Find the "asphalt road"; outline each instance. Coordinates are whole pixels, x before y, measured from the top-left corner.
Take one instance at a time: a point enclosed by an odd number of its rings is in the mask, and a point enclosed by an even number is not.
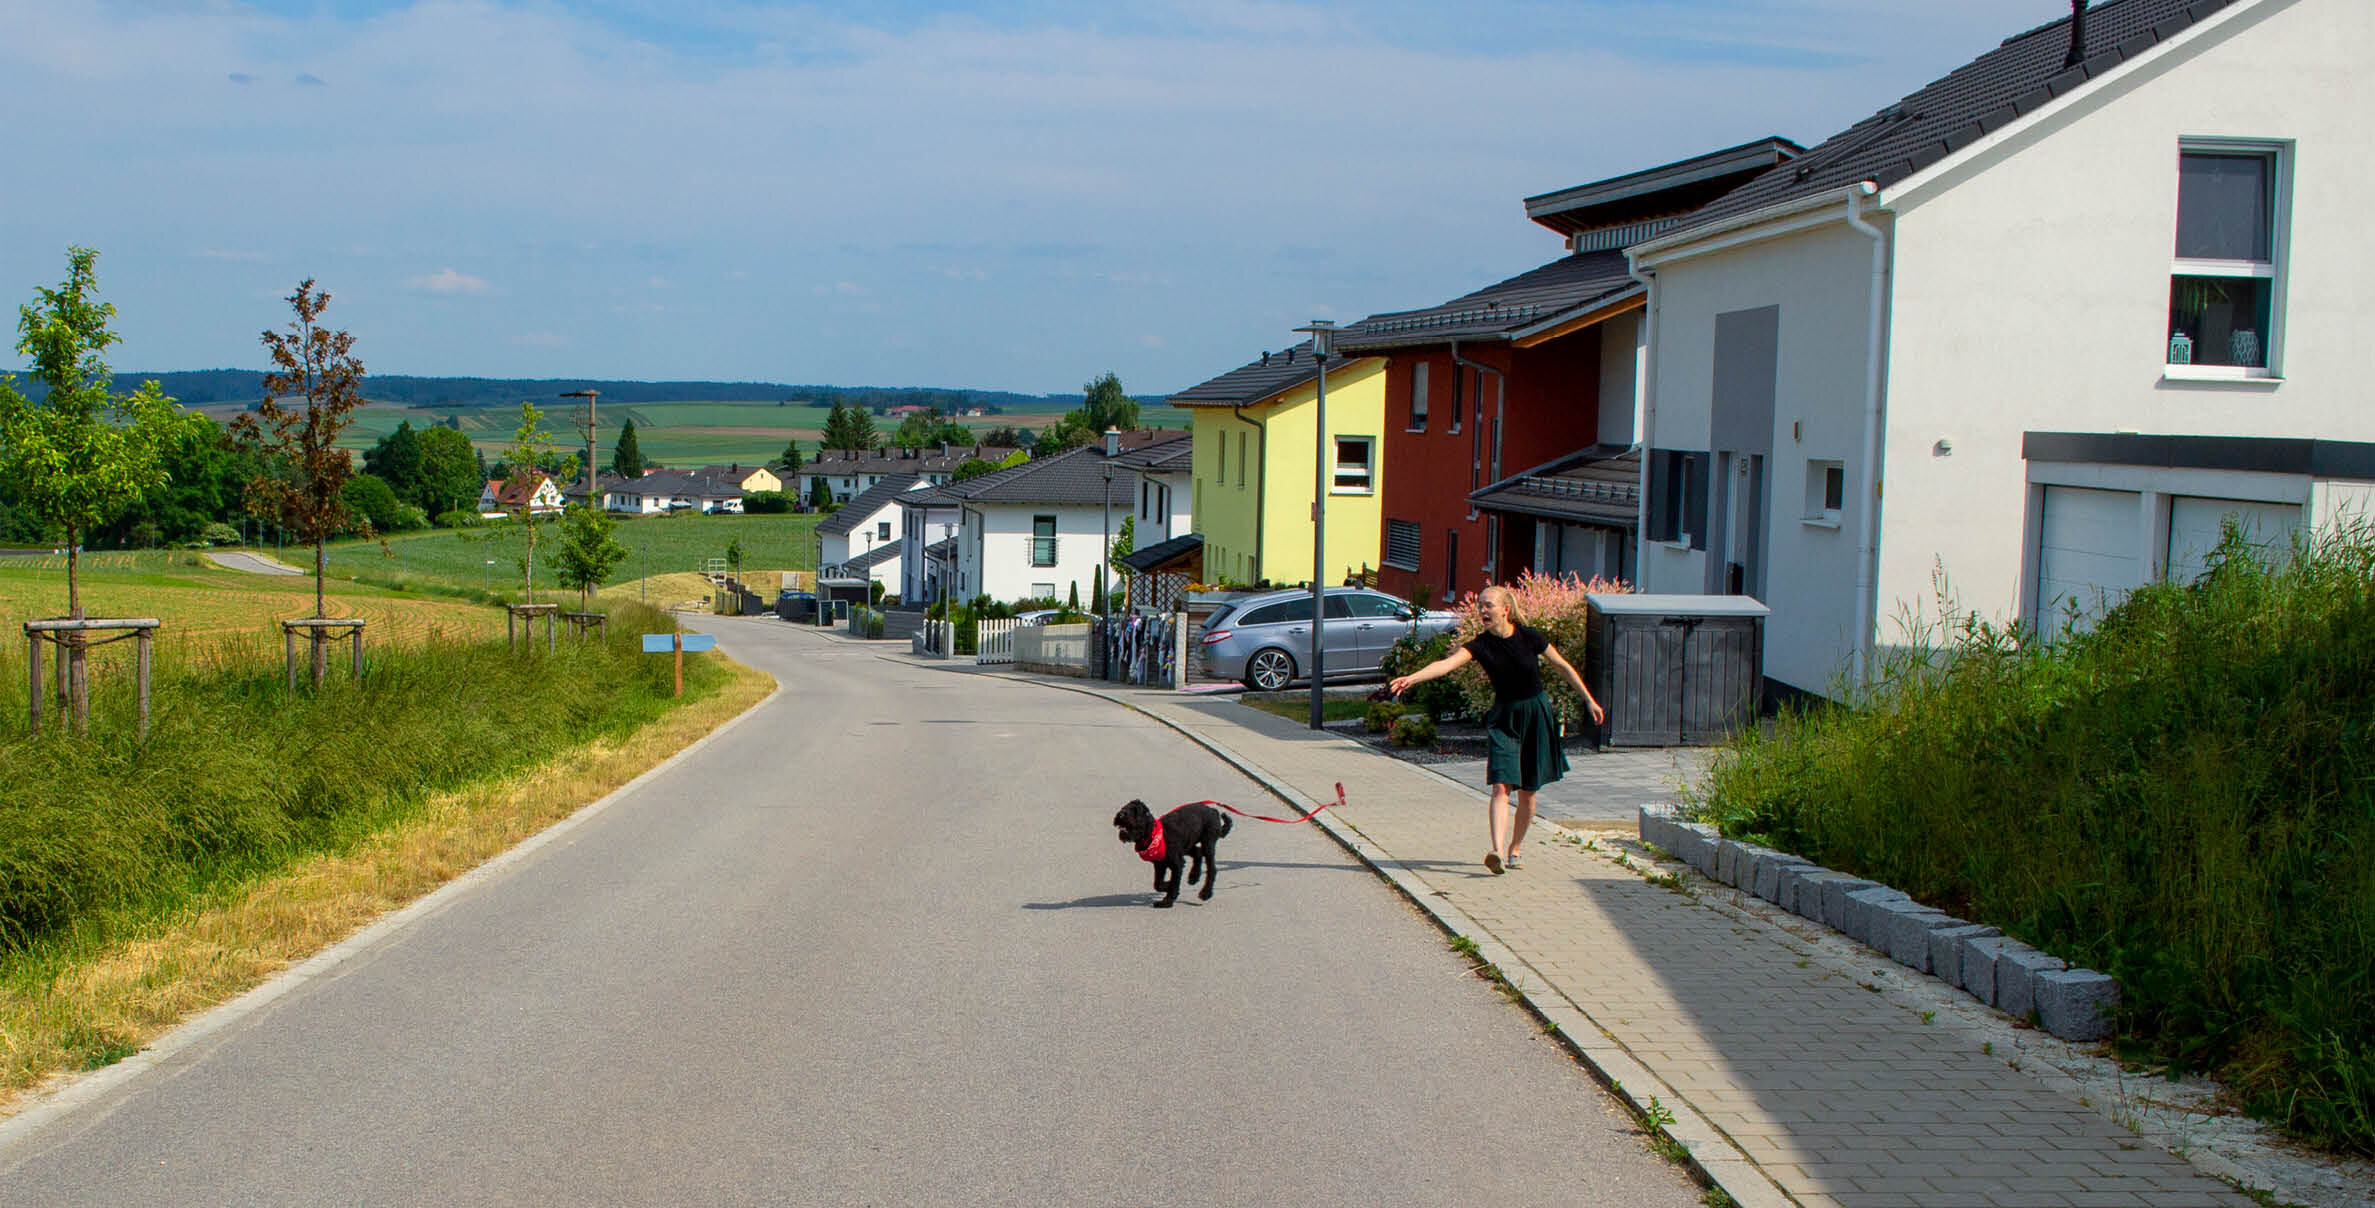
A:
[[[779,674],[789,689],[662,777],[339,964],[43,1125],[0,1140],[0,1204],[1695,1204],[1699,1196],[1679,1171],[1649,1154],[1602,1089],[1445,947],[1439,934],[1315,829],[1243,821],[1223,844],[1217,897],[1151,911],[1147,868],[1116,840],[1109,819],[1124,799],[1262,801],[1252,782],[1170,731],[1110,703],[1059,689],[902,665],[769,619],[708,621],[734,655]]]

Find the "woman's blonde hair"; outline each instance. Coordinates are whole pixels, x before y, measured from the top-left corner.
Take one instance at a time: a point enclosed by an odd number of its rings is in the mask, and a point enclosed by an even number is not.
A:
[[[1505,585],[1494,584],[1489,585],[1478,593],[1480,600],[1485,597],[1497,595],[1505,612],[1514,623],[1522,620],[1518,607],[1517,594]]]

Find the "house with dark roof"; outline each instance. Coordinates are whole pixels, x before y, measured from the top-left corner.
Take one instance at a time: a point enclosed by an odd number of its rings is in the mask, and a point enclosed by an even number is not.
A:
[[[523,510],[536,514],[558,513],[564,509],[564,498],[551,476],[538,471],[531,476],[516,480],[490,479],[485,482],[477,508],[483,517],[496,518],[517,514]]]
[[[984,594],[1002,602],[1031,597],[1067,598],[1076,589],[1084,606],[1092,605],[1106,548],[1135,503],[1137,480],[1115,462],[1126,451],[1190,439],[1179,431],[1141,430],[1128,433],[1108,432],[1104,441],[935,489],[956,508],[953,542],[953,595],[960,600]],[[929,505],[908,511],[928,513]]]
[[[809,499],[818,481],[823,481],[836,504],[844,504],[883,479],[896,475],[914,475],[934,484],[946,484],[966,462],[977,459],[995,464],[1018,450],[1005,446],[957,446],[944,443],[934,446],[907,448],[884,446],[869,450],[820,450],[815,459],[802,467],[793,477],[800,500]]]
[[[1550,462],[1623,454],[1635,437],[1645,289],[1631,274],[1622,246],[1660,230],[1801,150],[1785,139],[1769,138],[1662,166],[1525,199],[1528,218],[1565,239],[1566,255],[1521,274],[1432,307],[1369,316],[1337,334],[1338,350],[1384,360],[1379,587],[1404,595],[1446,600],[1526,571],[1631,579],[1635,521],[1602,507],[1567,511],[1499,504],[1540,498],[1507,483]]]
[[[2359,0],[2111,0],[2026,31],[1628,247],[1632,268],[1648,286],[1649,357],[1640,582],[1648,592],[1744,592],[1769,604],[1767,677],[1809,692],[1863,672],[1906,616],[1937,616],[1941,589],[1966,611],[2053,630],[2073,615],[2080,624],[2139,583],[2193,575],[2226,519],[2269,542],[2375,500],[2375,415],[2351,358],[2375,320],[2375,240],[2364,217],[2374,173],[2374,6]]]
[[[1386,478],[1379,457],[1384,419],[1385,360],[1379,357],[1331,355],[1326,366],[1326,434],[1318,432],[1320,370],[1308,341],[1257,359],[1169,397],[1168,402],[1193,414],[1189,504],[1193,529],[1203,536],[1202,558],[1206,579],[1244,584],[1309,582],[1314,570],[1313,510],[1325,448],[1327,474],[1324,579],[1332,584],[1375,564],[1378,547],[1378,498]]]
[[[900,559],[871,557],[877,549],[900,544],[901,511],[897,497],[931,485],[918,475],[894,475],[876,483],[819,523],[814,536],[818,544],[816,565],[825,569],[863,559],[873,575],[889,584],[889,590],[898,592],[902,568]]]

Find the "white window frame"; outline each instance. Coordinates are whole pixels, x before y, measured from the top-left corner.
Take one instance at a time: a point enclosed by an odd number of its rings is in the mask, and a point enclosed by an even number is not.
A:
[[[1414,432],[1423,432],[1427,430],[1429,414],[1429,381],[1430,367],[1428,361],[1420,360],[1413,364],[1411,374],[1410,400],[1406,430]]]
[[[1334,448],[1329,491],[1330,495],[1367,495],[1375,493],[1375,436],[1338,434],[1332,438]],[[1346,463],[1344,456],[1348,445],[1357,445],[1362,455],[1357,463]],[[1359,480],[1348,485],[1344,480],[1349,474]]]
[[[2236,366],[2164,363],[2164,379],[2194,381],[2281,381],[2285,330],[2286,267],[2288,263],[2294,144],[2292,140],[2203,137],[2180,137],[2178,150],[2180,158],[2189,153],[2262,155],[2270,159],[2270,261],[2194,259],[2172,257],[2170,276],[2173,287],[2176,276],[2254,278],[2269,281],[2268,330],[2262,334],[2261,366]],[[2178,216],[2172,190],[2172,239]],[[2165,333],[2162,354],[2165,363],[2167,354]]]

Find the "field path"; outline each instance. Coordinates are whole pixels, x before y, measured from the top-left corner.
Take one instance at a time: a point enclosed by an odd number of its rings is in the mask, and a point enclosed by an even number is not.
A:
[[[308,573],[303,570],[261,555],[239,552],[214,553],[209,551],[205,556],[209,562],[229,570],[258,574],[292,576]]]

